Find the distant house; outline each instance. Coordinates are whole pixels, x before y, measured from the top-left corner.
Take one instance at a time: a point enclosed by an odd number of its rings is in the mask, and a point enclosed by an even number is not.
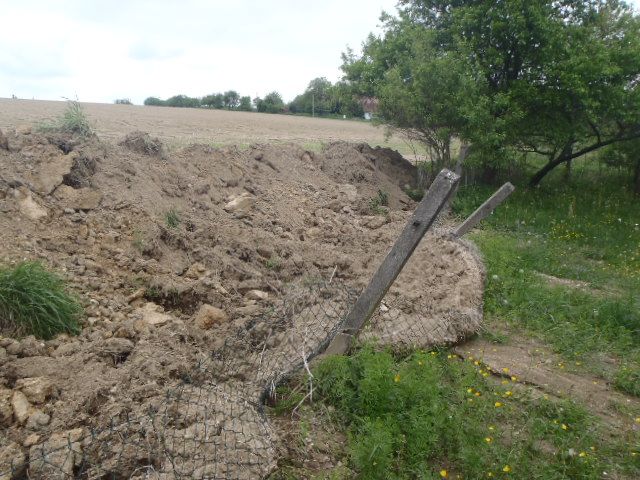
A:
[[[377,112],[379,103],[378,99],[374,97],[362,97],[360,100],[364,113],[364,120],[371,120]]]

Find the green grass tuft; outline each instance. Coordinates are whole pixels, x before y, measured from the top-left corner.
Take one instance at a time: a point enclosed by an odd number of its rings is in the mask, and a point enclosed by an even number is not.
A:
[[[172,208],[165,213],[165,222],[167,226],[172,229],[178,228],[181,222],[180,215],[178,211]]]
[[[78,322],[82,309],[77,299],[67,292],[65,283],[59,276],[44,269],[39,262],[24,262],[14,267],[0,269],[0,328],[12,334],[23,335],[32,334],[39,338],[48,339],[60,333],[78,334],[81,329]]]
[[[62,114],[54,121],[41,123],[38,127],[39,131],[50,132],[58,132],[74,134],[84,138],[92,136],[94,132],[93,128],[90,123],[82,106],[77,100],[67,100],[67,106]]]

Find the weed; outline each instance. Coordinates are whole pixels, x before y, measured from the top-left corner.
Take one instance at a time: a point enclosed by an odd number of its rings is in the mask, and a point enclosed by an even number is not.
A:
[[[634,365],[625,365],[619,368],[614,378],[614,386],[619,390],[632,395],[640,397],[640,367],[636,364]]]
[[[424,196],[425,192],[424,189],[407,187],[404,190],[408,197],[417,202],[421,201]]]
[[[282,267],[282,263],[280,258],[276,256],[273,256],[265,261],[265,267],[270,270],[279,271]]]
[[[181,219],[178,211],[172,208],[166,212],[164,216],[167,227],[173,229],[178,228],[181,222]]]
[[[388,193],[379,189],[376,196],[370,199],[369,204],[371,211],[375,214],[385,214],[386,210],[381,207],[388,206]]]
[[[335,407],[349,433],[348,446],[352,465],[364,479],[448,478],[479,478],[496,477],[557,479],[566,478],[599,479],[603,471],[624,471],[636,474],[640,472],[626,445],[601,444],[600,425],[580,406],[570,401],[553,401],[545,398],[533,399],[511,382],[507,385],[498,385],[486,378],[487,370],[482,364],[463,360],[447,351],[417,352],[401,357],[368,345],[351,357],[329,357],[319,364],[314,371],[316,390],[323,401]]]
[[[94,132],[81,104],[76,100],[67,100],[67,105],[62,115],[52,122],[41,123],[37,128],[42,131],[53,131],[74,134],[84,138],[92,136]]]
[[[0,269],[0,326],[4,330],[21,335],[32,334],[39,338],[49,339],[59,333],[78,334],[81,330],[78,322],[82,309],[78,301],[66,291],[65,283],[59,276],[44,269],[39,262],[23,262],[14,267]]]

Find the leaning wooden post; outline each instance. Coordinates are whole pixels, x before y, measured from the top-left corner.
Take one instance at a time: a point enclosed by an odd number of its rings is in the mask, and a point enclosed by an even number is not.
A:
[[[452,194],[459,180],[460,176],[444,168],[437,176],[393,246],[365,289],[360,295],[345,321],[343,332],[336,335],[324,354],[343,354],[348,351],[354,338],[373,314],[394,281],[397,277],[424,235],[428,230]]]
[[[507,182],[498,190],[475,211],[461,224],[454,230],[453,235],[455,237],[460,237],[464,235],[474,228],[476,225],[486,217],[516,189],[511,183]]]

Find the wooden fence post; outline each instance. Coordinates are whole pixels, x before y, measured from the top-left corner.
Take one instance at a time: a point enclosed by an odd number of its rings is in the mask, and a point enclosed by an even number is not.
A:
[[[516,189],[511,183],[507,182],[477,209],[461,224],[457,228],[453,233],[453,236],[460,237],[464,235],[474,228],[476,225],[486,217],[501,203]]]
[[[360,295],[345,321],[343,332],[336,335],[324,354],[345,354],[349,349],[354,337],[363,327],[372,315],[412,254],[419,243],[451,196],[459,180],[460,176],[444,168],[437,176],[393,246],[365,289]]]

